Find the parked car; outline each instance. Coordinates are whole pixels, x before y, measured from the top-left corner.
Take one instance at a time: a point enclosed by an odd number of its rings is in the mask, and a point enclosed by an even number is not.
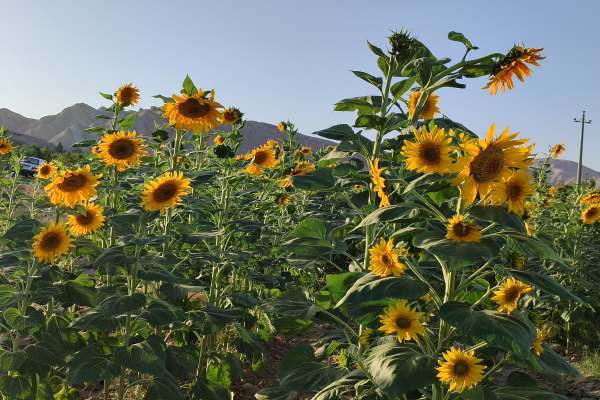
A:
[[[37,171],[37,169],[41,164],[45,162],[45,160],[39,158],[33,157],[27,157],[21,161],[21,166],[20,175],[27,176],[31,177],[35,175]]]

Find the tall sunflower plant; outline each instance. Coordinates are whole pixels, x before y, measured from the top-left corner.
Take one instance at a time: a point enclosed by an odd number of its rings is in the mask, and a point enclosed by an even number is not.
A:
[[[279,385],[261,392],[265,399],[277,393],[313,392],[315,400],[349,397],[363,399],[482,399],[527,398],[565,399],[536,386],[532,379],[521,380],[515,369],[531,369],[543,374],[574,374],[578,373],[544,342],[545,337],[529,300],[548,295],[566,303],[581,300],[543,272],[514,268],[506,254],[565,263],[550,242],[529,234],[522,216],[535,187],[527,171],[533,160],[533,145],[508,128],[498,128],[493,124],[482,137],[440,113],[443,106],[438,91],[465,87],[464,78],[489,77],[484,89],[492,95],[514,88],[513,77],[522,81],[531,74],[530,66],[538,66],[541,49],[514,45],[506,54],[496,53],[473,59],[468,58],[477,48],[464,35],[452,31],[447,37],[466,46],[463,58],[453,65],[448,58],[438,58],[421,42],[406,32],[392,33],[387,52],[368,42],[382,76],[356,70],[352,73],[372,87],[377,94],[344,99],[335,105],[336,110],[357,113],[354,127],[340,124],[316,133],[339,142],[335,150],[321,160],[317,171],[293,180],[310,193],[324,192],[343,200],[348,208],[346,221],[328,229],[326,222],[306,221],[305,230],[286,247],[291,254],[336,263],[340,272],[327,275],[325,288],[314,296],[314,317],[334,324],[339,330],[321,341],[327,350],[315,354],[309,349],[291,351],[280,374]],[[335,194],[354,186],[355,193],[351,196]],[[297,247],[298,240],[313,247]]]

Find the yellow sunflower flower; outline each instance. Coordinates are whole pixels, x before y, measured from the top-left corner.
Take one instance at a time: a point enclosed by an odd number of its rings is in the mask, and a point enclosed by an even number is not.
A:
[[[131,83],[127,84],[123,85],[119,88],[115,94],[116,100],[118,104],[125,107],[128,106],[135,106],[138,102],[140,97],[139,94],[139,89]]]
[[[96,196],[96,187],[99,183],[100,175],[93,175],[89,165],[72,170],[66,170],[54,175],[50,183],[45,186],[45,190],[52,204],[59,205],[71,208],[77,204],[86,202],[91,198]]]
[[[11,153],[13,149],[13,145],[12,143],[9,139],[5,138],[0,138],[0,155],[7,155]]]
[[[421,321],[424,314],[411,308],[406,300],[403,299],[396,302],[385,310],[384,314],[379,317],[382,326],[378,330],[388,334],[396,334],[399,342],[414,340],[425,334],[425,328]]]
[[[224,137],[221,135],[216,135],[213,140],[213,142],[215,145],[219,145],[223,144],[224,140]]]
[[[361,346],[364,347],[368,346],[369,343],[371,339],[375,332],[375,330],[367,327],[365,327],[360,334],[358,339]]]
[[[564,144],[557,144],[552,147],[550,152],[552,157],[554,158],[558,158],[564,153],[565,149],[565,148]]]
[[[510,314],[516,309],[521,296],[532,291],[532,287],[531,286],[512,277],[509,277],[501,286],[498,290],[494,291],[494,295],[491,299],[498,304],[498,312],[504,312]]]
[[[526,208],[527,198],[534,193],[534,189],[531,178],[526,169],[516,171],[512,171],[505,177],[493,184],[488,201],[495,205],[500,205],[507,203],[510,211],[518,215],[524,215]]]
[[[478,242],[482,240],[481,227],[478,225],[469,221],[462,215],[456,215],[448,220],[446,239],[454,241],[467,242]]]
[[[285,195],[281,195],[276,198],[276,204],[280,206],[284,206],[290,204],[292,201],[291,197],[287,195],[283,194]]]
[[[38,178],[43,179],[48,179],[55,175],[57,171],[57,169],[56,165],[52,162],[43,162],[37,169],[36,173]]]
[[[542,344],[546,341],[546,336],[543,330],[536,328],[536,337],[533,343],[533,347],[534,351],[539,358],[543,352],[543,348]]]
[[[426,120],[434,119],[435,114],[439,112],[440,110],[438,106],[439,100],[439,96],[432,93],[427,97],[421,113],[419,117]],[[422,90],[415,90],[409,95],[408,104],[409,117],[412,119],[416,112],[417,105],[422,94]]]
[[[222,115],[222,123],[225,125],[232,125],[237,123],[241,121],[243,114],[239,109],[232,107],[228,107],[230,108],[225,109]]]
[[[438,361],[439,366],[435,369],[438,371],[437,377],[441,382],[449,385],[449,390],[453,392],[460,393],[473,387],[483,380],[483,372],[486,367],[481,364],[482,360],[474,356],[474,351],[466,351],[452,346],[450,349],[442,354],[443,360]]]
[[[307,146],[303,146],[302,148],[301,146],[300,153],[305,157],[310,157],[313,153],[313,151],[311,147]]]
[[[266,169],[272,168],[279,164],[280,159],[276,157],[276,151],[270,143],[266,143],[265,145],[255,148],[243,157],[243,159],[251,161],[245,169],[248,174],[255,175],[260,175]]]
[[[579,200],[580,204],[585,205],[592,205],[599,204],[600,202],[600,192],[593,192],[585,195]]]
[[[169,124],[173,126],[177,129],[185,129],[193,131],[195,133],[204,133],[219,126],[222,116],[222,105],[214,100],[215,94],[213,89],[209,97],[205,97],[202,90],[200,88],[197,93],[191,96],[185,95],[172,95],[174,101],[165,103],[163,107],[163,116],[169,120]]]
[[[452,160],[450,155],[454,148],[451,144],[453,139],[446,135],[444,129],[439,129],[434,126],[429,132],[426,126],[422,126],[420,130],[414,130],[415,142],[411,141],[405,140],[402,149],[402,154],[406,159],[406,165],[409,170],[425,173],[447,174],[451,172]]]
[[[380,168],[379,163],[380,160],[377,158],[369,162],[371,179],[374,186],[374,190],[377,194],[380,200],[380,207],[386,207],[390,206],[390,202],[385,190],[386,185],[385,180],[383,176],[384,168]]]
[[[493,183],[507,177],[512,169],[519,169],[526,168],[532,164],[531,147],[522,146],[528,141],[524,139],[517,139],[517,133],[511,133],[507,127],[498,138],[494,138],[495,128],[494,124],[490,127],[486,139],[472,140],[459,144],[465,154],[459,158],[454,169],[458,173],[452,184],[458,185],[461,191],[461,196],[467,205],[473,204],[478,193],[483,200],[489,195]]]
[[[600,204],[596,204],[588,207],[582,212],[581,216],[583,223],[587,225],[596,223],[596,222],[600,220]]]
[[[539,55],[543,48],[525,48],[521,46],[514,46],[505,58],[500,63],[497,67],[495,72],[490,76],[488,84],[483,89],[489,89],[490,94],[496,95],[499,88],[503,92],[507,89],[512,89],[514,85],[513,80],[513,75],[517,77],[522,83],[527,76],[531,75],[531,71],[527,64],[539,66],[539,61],[545,58]]]
[[[33,251],[35,256],[38,261],[52,263],[59,257],[68,253],[73,244],[64,223],[59,223],[53,222],[41,229],[39,233],[33,238]]]
[[[142,139],[136,137],[136,131],[125,132],[123,131],[104,135],[98,145],[99,155],[107,166],[116,166],[118,171],[123,171],[129,168],[134,167],[139,165],[141,159],[146,153],[145,145]]]
[[[96,205],[91,203],[88,203],[83,206],[83,213],[68,216],[67,223],[71,232],[74,236],[81,236],[92,233],[99,229],[105,222],[106,218],[103,214],[104,209],[100,205]]]
[[[186,178],[182,172],[173,171],[175,172],[167,172],[151,181],[145,183],[142,193],[142,206],[145,211],[158,211],[163,212],[168,208],[173,208],[180,202],[185,195],[189,194],[191,190],[190,179]]]
[[[282,133],[284,133],[287,129],[287,123],[283,121],[280,121],[276,126],[278,131]]]
[[[404,263],[399,260],[400,255],[403,255],[403,249],[395,249],[393,240],[389,240],[381,239],[380,242],[369,249],[370,260],[369,265],[369,270],[375,275],[381,277],[386,277],[391,275],[398,276],[403,275],[407,267]]]

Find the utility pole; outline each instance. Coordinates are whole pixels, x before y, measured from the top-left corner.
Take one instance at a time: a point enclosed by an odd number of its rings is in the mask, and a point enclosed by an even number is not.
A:
[[[577,173],[577,184],[578,188],[581,184],[582,178],[582,169],[583,167],[582,162],[583,148],[584,132],[585,124],[591,124],[592,120],[585,120],[585,111],[583,111],[581,120],[574,118],[574,122],[581,123],[580,145],[579,152],[579,159]]]

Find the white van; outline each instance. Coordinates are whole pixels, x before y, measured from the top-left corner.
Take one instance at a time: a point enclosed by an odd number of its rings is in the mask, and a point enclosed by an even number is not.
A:
[[[27,157],[21,161],[21,167],[20,174],[26,176],[33,176],[37,173],[37,169],[41,164],[45,162],[45,160],[39,158],[33,157]]]

